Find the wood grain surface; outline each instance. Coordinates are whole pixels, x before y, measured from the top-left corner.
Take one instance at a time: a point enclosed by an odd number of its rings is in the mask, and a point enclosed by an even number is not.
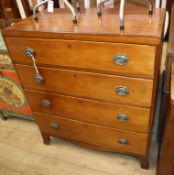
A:
[[[97,42],[83,41],[66,40],[44,39],[38,39],[16,38],[6,38],[6,41],[9,47],[10,53],[13,59],[14,63],[31,64],[32,60],[31,58],[24,55],[25,48],[33,48],[36,54],[36,61],[38,65],[41,64],[47,65],[62,66],[80,68],[96,70],[126,75],[140,77],[147,77],[153,78],[154,71],[155,53],[156,49],[154,46],[142,45],[138,45],[118,43]],[[113,62],[114,56],[119,55],[117,54],[122,54],[126,55],[128,59],[128,63],[125,65],[119,65]]]
[[[72,17],[68,9],[58,9],[53,13],[41,12],[39,15],[39,22],[37,23],[33,22],[33,17],[30,17],[4,30],[4,36],[28,37],[51,38],[58,38],[71,39],[90,40],[109,41],[119,42],[129,43],[127,42],[135,43],[156,45],[160,43],[161,39],[161,35],[164,21],[165,10],[161,9],[154,9],[153,17],[149,17],[148,13],[147,8],[133,9],[129,10],[125,10],[125,28],[124,32],[120,32],[119,26],[120,27],[119,21],[118,9],[104,9],[102,18],[98,18],[96,14],[96,8],[90,8],[92,9],[87,9],[78,14],[78,22],[77,26],[72,24]],[[112,38],[110,37],[107,36],[112,36]]]
[[[172,63],[171,66],[171,78],[170,85],[170,89],[171,97],[170,95],[171,100],[171,104],[174,105],[174,63]]]
[[[104,101],[111,102],[115,102],[124,104],[128,104],[140,106],[145,107],[150,107],[151,105],[152,91],[153,81],[151,80],[125,77],[110,75],[80,71],[77,71],[62,69],[39,68],[40,71],[45,80],[43,84],[38,84],[32,79],[35,74],[34,67],[21,65],[15,65],[19,76],[24,88],[27,89],[43,90],[65,94],[75,96],[88,98],[97,99]],[[119,95],[115,92],[117,87],[121,87],[119,86],[127,87],[129,92],[128,95]]]
[[[130,153],[134,153],[142,155],[144,155],[146,151],[147,138],[147,134],[140,134],[123,130],[118,130],[113,128],[81,122],[75,120],[67,119],[56,116],[47,115],[39,113],[34,113],[34,115],[39,125],[40,130],[44,133],[48,133],[50,135],[57,136],[77,141],[81,141],[83,143],[89,144],[102,149],[110,151],[123,152]],[[130,144],[124,145],[120,144],[119,145],[118,140],[122,138],[127,139],[129,143]],[[52,124],[57,124],[59,128],[55,129],[54,129],[49,126]]]
[[[109,103],[90,100],[80,98],[76,98],[68,96],[52,94],[44,92],[25,90],[25,93],[31,107],[34,112],[38,112],[55,115],[76,120],[90,123],[94,123],[107,126],[139,132],[143,132],[147,133],[149,130],[149,123],[150,111],[149,109],[133,107],[125,105],[115,104]],[[121,121],[117,118],[120,114],[124,114],[128,116],[128,121]],[[45,107],[43,104],[43,100],[47,100],[51,103],[50,107]]]
[[[168,49],[167,53],[168,51],[168,56],[173,56],[174,58],[174,5],[173,3],[172,8],[170,19],[170,23],[169,36]]]
[[[173,155],[174,151],[173,150],[174,144],[174,140],[171,134],[172,133],[174,132],[174,123],[172,122],[167,121],[166,123],[164,132],[163,137],[163,141],[161,147],[160,155],[158,164],[157,175],[173,175],[174,173],[174,160]],[[171,116],[167,116],[165,117],[169,117]],[[171,112],[170,114],[173,115]],[[173,111],[174,111],[173,109],[172,113]]]

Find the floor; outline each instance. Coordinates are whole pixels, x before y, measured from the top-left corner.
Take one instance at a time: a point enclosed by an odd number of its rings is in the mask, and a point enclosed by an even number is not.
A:
[[[38,128],[35,123],[36,122],[26,120],[18,119],[13,118],[6,121],[0,121],[0,175],[23,175],[21,174],[30,175],[51,175],[55,174],[62,175],[131,175],[154,175],[155,173],[156,148],[153,144],[151,153],[152,151],[151,157],[150,170],[144,170],[140,168],[139,161],[135,158],[127,156],[114,153],[109,153],[101,152],[83,148],[64,141],[59,139],[53,138],[52,139],[51,145],[47,146],[43,144]]]
[[[128,156],[115,153],[109,153],[97,151],[92,150],[84,148],[56,138],[52,138],[51,145],[47,146],[42,143],[41,135],[35,122],[27,120],[21,119],[13,118],[6,121],[0,120],[0,175],[66,175],[155,175],[156,168],[157,146],[154,138],[152,143],[150,157],[150,170],[145,170],[141,169],[138,159]],[[165,58],[166,44],[164,46],[164,54],[163,58]],[[156,126],[153,132],[156,133]],[[164,59],[163,64],[164,66]]]

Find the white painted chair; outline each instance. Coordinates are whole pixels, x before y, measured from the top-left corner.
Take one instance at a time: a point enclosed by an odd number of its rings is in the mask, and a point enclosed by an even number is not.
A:
[[[97,15],[100,16],[102,15],[102,6],[109,7],[113,7],[114,5],[114,0],[96,0],[97,8]],[[65,8],[66,5],[72,13],[72,17],[73,21],[74,24],[78,22],[77,19],[75,9],[72,4],[73,2],[71,3],[67,0],[59,0],[60,6],[61,8]],[[120,7],[119,11],[120,23],[120,30],[124,30],[124,12],[125,0],[120,0]],[[34,20],[37,21],[38,21],[38,18],[36,12],[39,7],[47,3],[51,0],[45,0],[35,5],[33,9]],[[152,0],[148,0],[149,4],[148,9],[149,11],[149,15],[152,15],[153,13],[153,7]],[[91,6],[90,0],[84,0],[84,7],[86,8],[90,8]],[[75,2],[76,6],[75,4],[77,10],[80,10],[80,4],[79,0],[76,0]]]

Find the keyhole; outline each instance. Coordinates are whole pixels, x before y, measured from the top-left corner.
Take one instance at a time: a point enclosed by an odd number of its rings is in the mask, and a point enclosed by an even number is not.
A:
[[[68,48],[71,48],[71,44],[68,44]]]

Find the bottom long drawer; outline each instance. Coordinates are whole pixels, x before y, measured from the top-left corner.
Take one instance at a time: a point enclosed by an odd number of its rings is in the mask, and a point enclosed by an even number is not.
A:
[[[40,128],[41,132],[54,136],[56,136],[72,140],[79,142],[84,143],[102,150],[109,151],[125,153],[128,153],[140,155],[145,155],[146,151],[147,143],[147,139],[148,135],[146,134],[141,134],[113,128],[101,126],[100,125],[92,124],[81,122],[75,120],[62,118],[57,116],[49,115],[38,113],[34,113],[34,115]]]

